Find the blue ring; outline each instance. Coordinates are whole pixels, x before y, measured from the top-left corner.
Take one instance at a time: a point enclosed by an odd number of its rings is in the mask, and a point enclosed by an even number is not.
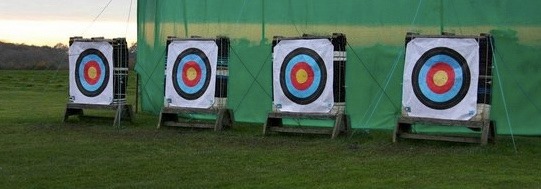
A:
[[[90,92],[94,92],[96,91],[104,84],[105,76],[105,75],[109,73],[103,73],[106,71],[104,62],[103,61],[98,55],[94,54],[88,54],[81,59],[81,61],[78,72],[79,74],[79,79],[81,84],[84,89]],[[93,85],[88,83],[85,78],[84,75],[85,75],[84,71],[85,65],[91,61],[93,61],[97,62],[101,73],[99,80]]]
[[[419,83],[420,90],[424,96],[431,100],[435,102],[444,102],[448,101],[454,97],[458,94],[462,85],[463,81],[462,69],[459,63],[455,59],[450,56],[443,54],[440,54],[432,56],[426,62],[421,68],[419,75],[418,83]],[[436,64],[441,62],[447,64],[452,67],[453,71],[455,75],[455,80],[453,85],[449,91],[442,94],[438,94],[432,91],[428,86],[426,81],[430,68]]]
[[[430,108],[441,110],[453,107],[462,101],[465,97],[469,89],[471,76],[467,61],[465,59],[461,54],[454,50],[446,47],[435,47],[427,51],[418,59],[413,68],[411,78],[413,92],[420,102]],[[445,101],[444,100],[454,93],[455,86],[452,86],[453,90],[447,94],[448,96],[436,94],[434,95],[430,95],[431,90],[429,90],[426,83],[426,79],[428,71],[436,62],[445,62],[451,66],[455,75],[455,81],[454,85],[460,85],[457,93],[449,99]],[[458,64],[459,69],[453,64]],[[430,66],[425,66],[425,64],[430,64]],[[420,89],[422,85],[424,89]],[[445,55],[443,56],[437,56],[439,55]]]
[[[201,90],[204,86],[207,74],[206,64],[203,61],[201,57],[195,54],[188,54],[181,59],[176,73],[179,74],[176,79],[179,86],[181,90],[188,94],[194,94]],[[192,61],[196,63],[200,67],[201,73],[197,73],[202,75],[200,80],[195,86],[191,87],[187,86],[182,79],[183,69],[188,62],[189,62]]]
[[[314,59],[312,57],[305,54],[299,54],[294,57],[287,63],[286,70],[286,74],[285,81],[287,88],[291,94],[298,98],[306,98],[315,93],[321,80],[321,71],[318,65]],[[306,62],[312,69],[314,73],[314,79],[312,83],[307,89],[303,90],[299,90],[294,87],[291,80],[292,68],[300,62]]]
[[[211,81],[211,77],[212,72],[210,63],[208,58],[204,52],[199,49],[195,48],[188,48],[180,53],[177,57],[173,66],[172,72],[172,77],[173,87],[177,93],[183,98],[189,100],[193,100],[197,99],[203,95],[207,89]],[[200,67],[201,71],[201,77],[200,82],[193,87],[188,87],[182,79],[182,71],[185,65],[188,61],[194,61]]]
[[[311,103],[317,100],[323,93],[327,80],[327,72],[325,63],[318,53],[311,49],[301,47],[292,51],[286,55],[284,59],[281,63],[279,75],[280,88],[281,88],[284,95],[293,102],[302,105],[306,105]],[[314,82],[312,86],[309,86],[309,88],[316,87],[316,90],[310,93],[311,88],[300,92],[297,90],[295,88],[290,80],[292,67],[299,62],[305,62],[313,68],[318,68],[313,70],[314,72]],[[303,98],[297,96],[309,95]],[[292,94],[292,91],[297,92],[296,94]],[[286,69],[289,65],[289,70],[287,71]],[[296,61],[292,61],[295,57]],[[305,56],[310,57],[310,58],[303,57]]]
[[[109,63],[107,59],[102,52],[96,49],[90,48],[81,52],[78,57],[75,63],[74,80],[79,91],[84,95],[88,97],[95,97],[101,94],[107,87],[109,83],[110,71]],[[91,85],[85,80],[84,75],[84,66],[90,61],[96,61],[101,72],[102,73],[95,85]]]

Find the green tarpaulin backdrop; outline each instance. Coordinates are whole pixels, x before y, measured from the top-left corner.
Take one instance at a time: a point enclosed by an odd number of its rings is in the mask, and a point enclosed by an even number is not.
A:
[[[495,38],[495,64],[493,90],[492,119],[496,120],[499,134],[508,134],[541,135],[541,51],[541,0],[493,0],[489,1],[465,0],[339,0],[138,0],[138,49],[136,70],[140,77],[140,97],[143,111],[158,113],[163,105],[165,46],[167,36],[188,37],[194,35],[208,37],[220,35],[228,36],[232,39],[230,61],[230,81],[228,106],[234,110],[236,121],[251,122],[263,122],[271,108],[272,85],[271,80],[271,42],[273,36],[299,36],[303,34],[329,35],[338,32],[346,34],[348,40],[346,81],[347,89],[347,113],[351,115],[352,128],[389,129],[394,128],[396,118],[400,113],[404,56],[404,35],[410,31],[426,34],[438,34],[443,31],[463,35],[477,35],[481,33],[491,33]]]

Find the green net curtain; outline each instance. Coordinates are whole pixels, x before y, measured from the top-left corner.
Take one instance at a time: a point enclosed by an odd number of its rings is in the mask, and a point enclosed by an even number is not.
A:
[[[443,31],[463,35],[477,35],[481,33],[491,33],[495,38],[495,63],[498,69],[494,71],[492,118],[498,123],[498,133],[507,134],[512,131],[507,123],[506,105],[514,134],[531,135],[541,135],[541,74],[541,16],[539,12],[541,1],[533,0],[497,0],[487,1],[465,0],[343,0],[339,1],[325,0],[138,0],[138,49],[136,70],[140,77],[139,97],[144,111],[158,113],[163,105],[163,88],[165,52],[165,44],[167,36],[188,37],[194,35],[208,37],[223,35],[231,38],[232,52],[230,56],[230,81],[228,107],[234,109],[236,121],[262,123],[271,109],[271,67],[272,63],[271,44],[272,36],[299,36],[304,33],[326,35],[339,32],[346,34],[348,40],[346,81],[347,89],[347,113],[350,114],[353,128],[379,129],[392,129],[401,107],[402,79],[404,59],[404,37],[406,32],[417,32],[423,34],[438,34]]]

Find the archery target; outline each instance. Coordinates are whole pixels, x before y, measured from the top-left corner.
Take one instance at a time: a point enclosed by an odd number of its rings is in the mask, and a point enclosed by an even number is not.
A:
[[[189,107],[198,108],[208,108],[212,106],[214,102],[215,82],[215,78],[218,47],[214,41],[207,41],[197,40],[187,41],[173,41],[169,44],[166,71],[166,94],[165,98],[171,101],[166,100],[167,106]]]
[[[93,104],[103,104],[107,105],[112,103],[113,99],[113,93],[112,78],[113,70],[112,53],[113,49],[112,45],[107,42],[76,42],[71,45],[69,50],[70,88],[70,96],[74,103]]]
[[[290,100],[298,104],[305,105],[313,102],[320,97],[326,84],[327,73],[325,68],[325,64],[320,56],[313,50],[305,48],[298,48],[288,54],[281,65],[280,74],[280,86],[286,97]]]
[[[298,112],[329,112],[334,104],[333,99],[332,87],[333,69],[333,47],[331,42],[327,39],[313,39],[307,40],[304,39],[300,40],[282,40],[274,47],[273,62],[273,82],[274,104],[279,111]]]
[[[406,60],[404,73],[403,104],[405,111],[409,116],[435,118],[455,120],[468,120],[476,114],[477,89],[479,54],[479,45],[475,39],[443,38],[415,38],[407,44],[406,51]]]
[[[207,57],[201,50],[194,48],[190,48],[183,51],[177,58],[174,64],[172,72],[173,80],[173,86],[178,94],[185,99],[192,100],[196,99],[202,96],[208,87],[210,82],[210,78],[211,70],[209,61]]]

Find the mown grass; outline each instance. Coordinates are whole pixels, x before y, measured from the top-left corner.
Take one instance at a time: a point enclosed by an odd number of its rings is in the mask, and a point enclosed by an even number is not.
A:
[[[477,145],[441,142],[408,140],[392,144],[390,131],[356,131],[353,136],[331,140],[324,136],[294,135],[274,135],[262,137],[260,124],[236,123],[234,129],[217,133],[210,131],[170,129],[156,129],[157,117],[143,113],[138,113],[134,124],[123,123],[123,128],[114,127],[111,120],[79,119],[73,118],[67,123],[61,123],[67,96],[67,71],[8,71],[0,70],[0,188],[7,188],[182,188],[539,188],[541,184],[541,139],[537,137],[515,137],[518,151],[514,150],[511,136],[499,136],[496,144],[483,147]],[[130,102],[133,103],[134,81],[133,76],[130,80]],[[91,112],[112,117],[112,112]]]

